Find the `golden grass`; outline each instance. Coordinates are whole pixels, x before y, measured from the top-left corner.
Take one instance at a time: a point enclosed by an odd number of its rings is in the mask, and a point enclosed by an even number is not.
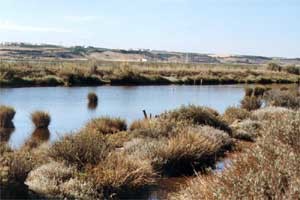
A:
[[[103,118],[97,118],[92,120],[88,123],[87,124],[84,129],[85,132],[92,132],[104,134],[112,134],[120,131],[124,131],[127,129],[127,125],[125,121],[119,118],[101,117]]]
[[[237,120],[242,120],[246,119],[250,117],[250,112],[245,109],[240,108],[236,107],[228,107],[225,111],[223,115],[222,114],[222,119],[225,121],[229,124],[231,124]]]
[[[190,106],[183,106],[178,109],[176,109],[172,111],[166,112],[162,114],[162,117],[165,118],[177,121],[186,121],[199,125],[208,125],[225,131],[229,133],[230,135],[231,131],[227,123],[222,120],[219,116],[215,116],[217,112],[207,108],[208,107],[203,107],[192,105],[188,105]]]
[[[110,155],[103,161],[99,163],[96,167],[91,170],[91,175],[90,176],[93,180],[97,188],[102,188],[108,193],[112,194],[113,192],[125,190],[133,190],[150,185],[156,184],[155,183],[156,174],[153,170],[149,161],[145,160],[137,159],[139,158],[129,156],[123,153],[115,153]]]
[[[53,144],[49,150],[49,156],[53,159],[60,162],[65,162],[68,164],[73,165],[80,169],[88,165],[94,165],[105,158],[109,152],[109,148],[106,142],[106,140],[102,134],[92,133],[82,132],[75,134],[63,137],[63,138]]]
[[[134,140],[129,144],[128,142],[125,146],[125,151],[140,158],[150,160],[155,170],[159,171],[162,175],[178,175],[193,172],[193,168],[197,166],[203,167],[209,165],[214,162],[219,153],[223,152],[232,145],[232,142],[227,134],[220,130],[205,126],[201,127],[182,126],[174,129],[174,133],[169,135],[165,134],[158,137],[154,135],[156,137],[144,137]]]

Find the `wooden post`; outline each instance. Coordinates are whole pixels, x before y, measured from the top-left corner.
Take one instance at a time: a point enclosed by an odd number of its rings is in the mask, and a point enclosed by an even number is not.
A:
[[[146,111],[147,110],[143,110],[143,112],[145,119],[149,119],[148,118]]]

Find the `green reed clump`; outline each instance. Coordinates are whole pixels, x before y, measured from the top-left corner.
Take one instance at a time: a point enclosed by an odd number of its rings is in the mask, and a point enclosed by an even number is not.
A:
[[[112,134],[121,131],[126,131],[127,129],[127,125],[125,121],[125,120],[118,118],[103,117],[101,118],[92,119],[89,123],[87,123],[84,129],[87,132],[93,132],[105,134]]]
[[[37,111],[33,113],[32,112],[31,117],[32,121],[34,124],[36,128],[48,128],[49,125],[51,121],[51,119],[50,115],[46,112],[41,111]]]
[[[12,128],[14,127],[12,121],[14,117],[16,112],[15,111],[12,107],[6,106],[1,105],[0,108],[0,127],[5,128]]]

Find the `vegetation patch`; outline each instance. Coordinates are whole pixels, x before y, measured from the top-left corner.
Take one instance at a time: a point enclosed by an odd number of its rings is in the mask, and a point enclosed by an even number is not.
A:
[[[84,131],[88,132],[92,132],[104,134],[112,134],[120,131],[124,131],[127,129],[127,125],[125,121],[119,118],[101,117],[103,118],[97,118],[92,120],[85,126]]]
[[[36,128],[48,128],[49,125],[51,121],[51,118],[49,114],[45,112],[41,111],[37,111],[33,113],[32,112],[31,117],[32,121],[34,124]]]
[[[0,127],[3,128],[14,128],[12,121],[14,117],[16,112],[15,111],[12,107],[4,106],[0,106]]]
[[[161,117],[177,121],[186,121],[199,125],[208,125],[225,131],[229,133],[231,133],[231,131],[229,127],[226,122],[222,121],[220,117],[216,116],[216,112],[212,112],[211,109],[207,109],[206,107],[201,107],[193,105],[188,105],[190,106],[182,106],[181,108],[171,111],[164,113],[163,113]]]

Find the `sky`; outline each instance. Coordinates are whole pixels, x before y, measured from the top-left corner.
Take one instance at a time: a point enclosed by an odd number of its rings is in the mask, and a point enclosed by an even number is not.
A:
[[[0,42],[20,42],[57,44],[69,46],[77,45],[127,49],[148,49],[191,52],[221,54],[225,55],[231,54],[291,57],[300,57],[300,0],[294,0],[0,0]]]

